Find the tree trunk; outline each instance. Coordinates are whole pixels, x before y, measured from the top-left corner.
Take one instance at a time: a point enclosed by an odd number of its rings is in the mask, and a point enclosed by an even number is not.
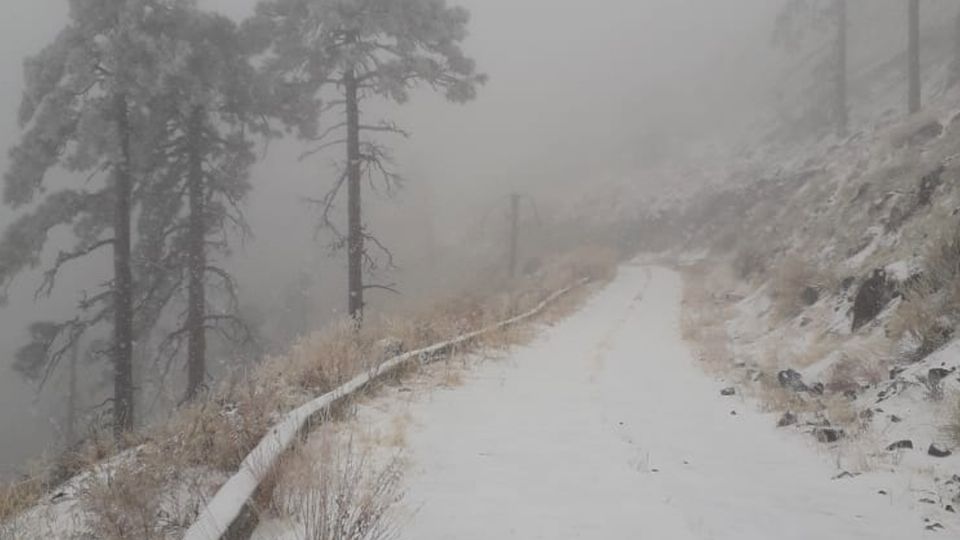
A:
[[[954,40],[953,61],[951,73],[951,86],[954,86],[960,83],[960,14],[959,12],[955,19],[954,26]]]
[[[508,264],[509,266],[509,277],[514,278],[517,272],[518,252],[519,216],[519,207],[520,195],[515,193],[511,195],[510,221],[509,258]]]
[[[920,111],[922,105],[921,100],[920,53],[920,44],[919,40],[920,36],[919,21],[920,7],[919,0],[909,0],[908,63],[909,93],[909,110],[910,114],[914,114]]]
[[[350,316],[358,326],[362,324],[364,305],[363,266],[364,248],[364,233],[362,221],[361,182],[361,170],[358,84],[355,73],[352,69],[348,69],[344,76],[345,86],[347,133],[347,141],[348,223],[348,307]]]
[[[838,33],[837,38],[836,94],[835,99],[835,113],[837,125],[837,134],[842,137],[847,136],[849,119],[847,97],[848,90],[847,86],[848,56],[848,13],[847,0],[836,0]]]
[[[66,419],[65,433],[64,437],[65,445],[68,450],[72,449],[77,440],[76,431],[78,402],[77,389],[77,366],[80,346],[78,342],[74,342],[71,347],[71,352],[68,376],[68,389]]]
[[[115,98],[115,119],[120,148],[120,158],[114,170],[114,241],[113,245],[114,279],[114,341],[113,345],[114,381],[114,435],[119,439],[134,427],[133,350],[133,283],[131,265],[131,214],[132,180],[130,142],[131,138],[126,95],[119,93]]]
[[[206,330],[205,325],[206,311],[205,288],[206,255],[205,250],[206,227],[203,158],[203,109],[197,106],[191,114],[188,137],[189,153],[188,192],[189,205],[188,232],[188,310],[187,321],[188,343],[188,381],[186,399],[193,400],[204,386],[206,374]]]

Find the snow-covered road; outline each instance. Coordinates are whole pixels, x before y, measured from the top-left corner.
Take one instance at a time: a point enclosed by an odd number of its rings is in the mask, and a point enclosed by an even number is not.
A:
[[[827,456],[794,432],[777,432],[773,419],[736,397],[720,397],[721,384],[700,372],[679,334],[681,277],[666,269],[624,266],[615,281],[593,296],[579,312],[544,332],[530,345],[514,350],[505,361],[486,363],[469,374],[465,385],[435,394],[412,405],[413,426],[406,435],[410,462],[405,505],[415,513],[401,533],[405,540],[516,538],[810,540],[890,539],[905,540],[943,536],[925,532],[920,517],[879,493],[880,486],[831,479],[836,473]]]

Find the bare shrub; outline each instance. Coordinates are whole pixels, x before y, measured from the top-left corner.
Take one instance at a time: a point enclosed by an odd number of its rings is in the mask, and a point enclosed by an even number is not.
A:
[[[884,338],[878,338],[869,342],[849,345],[839,352],[840,358],[831,365],[827,373],[825,383],[829,390],[840,393],[851,390],[857,390],[864,384],[875,385],[887,379],[892,359],[890,353],[893,345]]]
[[[21,512],[33,505],[46,493],[49,487],[43,476],[35,475],[20,481],[0,486],[0,525],[5,524]],[[5,529],[0,528],[0,533]],[[5,538],[1,534],[0,538]]]
[[[401,482],[402,478],[402,465],[395,460],[373,472],[365,457],[355,452],[351,444],[340,445],[335,442],[325,441],[310,454],[300,448],[283,462],[278,483],[273,493],[271,510],[291,523],[293,537],[302,540],[388,540],[398,537],[397,525],[391,519],[390,510],[402,500]]]
[[[919,360],[940,348],[953,337],[953,330],[960,319],[960,235],[955,229],[935,241],[925,254],[922,274],[908,283],[904,292],[905,300],[901,303],[892,319],[888,328],[895,339],[910,341],[914,346],[914,360]]]
[[[86,527],[97,538],[105,540],[148,540],[164,538],[164,533],[158,529],[157,524],[161,509],[160,503],[163,485],[163,481],[155,468],[141,466],[135,463],[124,463],[115,467],[105,468],[92,476],[85,485],[81,503],[88,517]]]

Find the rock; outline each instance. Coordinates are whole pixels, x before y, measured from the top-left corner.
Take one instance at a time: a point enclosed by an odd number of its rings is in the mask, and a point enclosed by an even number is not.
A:
[[[780,418],[777,423],[777,427],[781,428],[794,425],[798,422],[797,416],[791,412],[787,411]]]
[[[893,423],[898,423],[902,422],[902,418],[894,414],[890,414],[890,421]]]
[[[818,382],[809,387],[810,393],[817,395],[823,395],[825,388],[823,384]]]
[[[729,388],[725,388],[720,392],[722,396],[732,396],[736,394],[736,389],[733,387],[727,387]]]
[[[948,504],[944,508],[947,512],[956,513],[956,511],[954,507],[952,505]]]
[[[917,202],[918,206],[929,206],[932,202],[933,195],[938,188],[942,185],[942,177],[945,167],[941,164],[938,168],[926,175],[921,179],[917,195]]]
[[[810,390],[804,382],[800,373],[792,369],[788,369],[779,372],[777,378],[780,385],[795,392],[805,392]]]
[[[904,142],[911,146],[921,145],[933,139],[940,137],[944,131],[944,126],[934,119],[920,127],[909,136]]]
[[[852,331],[855,331],[872,321],[879,315],[889,302],[891,298],[890,286],[885,269],[876,269],[866,281],[861,285],[856,294],[853,309]]]
[[[820,297],[820,293],[818,289],[814,287],[808,286],[801,292],[801,299],[805,306],[811,306],[816,304]]]
[[[943,458],[948,457],[952,455],[952,451],[936,443],[930,445],[928,451],[928,455],[939,458]]]
[[[938,386],[941,381],[946,378],[955,371],[955,368],[950,370],[943,368],[937,367],[939,368],[931,368],[928,372],[927,380],[929,386],[933,387]]]
[[[893,443],[888,446],[886,450],[891,451],[909,449],[913,449],[914,447],[912,440],[902,440]]]
[[[856,277],[850,276],[843,279],[841,283],[841,289],[843,293],[847,291],[856,283]]]
[[[892,380],[896,379],[898,376],[904,372],[906,368],[904,367],[899,367],[899,366],[891,369],[889,374],[889,378]]]
[[[839,441],[844,435],[843,429],[828,427],[818,427],[813,430],[813,433],[817,440],[822,443],[831,443]]]

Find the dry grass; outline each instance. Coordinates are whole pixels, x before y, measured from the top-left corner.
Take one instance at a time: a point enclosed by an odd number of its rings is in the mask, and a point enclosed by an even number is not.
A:
[[[883,336],[858,344],[849,344],[840,351],[840,358],[828,370],[825,383],[828,390],[840,393],[850,390],[858,390],[862,384],[876,385],[888,378],[889,369],[893,361],[890,352],[893,348],[893,344]]]
[[[46,494],[51,487],[45,480],[44,475],[35,475],[23,480],[0,487],[0,526],[10,518],[32,506]],[[0,532],[5,532],[3,527],[0,527]],[[0,538],[8,538],[4,534]]]
[[[950,398],[954,405],[948,414],[945,425],[943,427],[944,434],[955,447],[960,447],[960,394],[955,394]]]
[[[735,359],[725,325],[726,321],[732,316],[733,308],[729,301],[714,292],[725,290],[728,284],[728,276],[723,276],[711,271],[709,265],[701,264],[688,267],[683,270],[684,278],[681,325],[681,334],[684,340],[696,348],[699,358],[706,369],[713,372],[722,372],[731,368]]]
[[[24,482],[0,487],[0,524],[34,505],[58,483],[118,453],[121,448],[147,448],[163,460],[140,460],[141,471],[118,470],[88,489],[87,500],[103,538],[123,538],[134,530],[146,535],[148,514],[153,516],[154,531],[162,529],[153,507],[141,495],[181,482],[177,471],[202,470],[233,472],[280,415],[364,372],[387,358],[377,342],[388,337],[406,351],[416,349],[485,327],[535,307],[545,296],[585,277],[600,281],[614,276],[619,254],[610,248],[582,248],[555,258],[532,276],[508,283],[494,283],[474,294],[461,294],[404,317],[374,318],[358,333],[348,321],[341,321],[300,340],[282,357],[268,358],[251,371],[237,374],[211,392],[204,401],[181,408],[168,422],[130,437],[123,445],[114,445],[109,437],[94,438],[68,457],[65,466],[29,477]],[[531,339],[531,328],[518,325],[486,336],[470,347],[504,348]],[[575,294],[547,310],[543,319],[552,320],[576,306]],[[204,486],[197,499],[209,498],[217,486]],[[141,494],[124,496],[123,502],[113,497],[140,486]]]
[[[888,326],[891,336],[898,340],[905,340],[915,345],[914,360],[918,360],[933,352],[950,340],[953,334],[953,329],[960,320],[960,235],[956,231],[956,226],[951,226],[948,232],[933,242],[925,254],[923,264],[923,272],[920,278],[912,281],[906,291],[906,299],[898,307]]]
[[[101,474],[95,475],[85,486],[85,492],[81,498],[81,503],[89,518],[86,524],[87,529],[94,537],[106,540],[132,540],[136,539],[149,540],[166,538],[166,533],[157,522],[162,509],[162,498],[165,481],[158,470],[152,467],[144,467],[134,463],[126,463],[103,470]]]
[[[61,482],[91,468],[96,464],[117,453],[117,445],[112,435],[102,431],[92,431],[84,443],[69,451],[63,453],[52,463],[37,462],[31,466],[32,471],[19,481],[0,485],[0,523],[4,523],[14,516],[32,506]]]
[[[823,290],[828,288],[833,280],[828,274],[819,270],[810,262],[795,255],[787,255],[776,267],[771,280],[771,295],[773,302],[774,312],[778,319],[782,321],[791,319],[800,314],[807,305],[804,299],[804,294],[808,291],[814,291],[818,294]]]
[[[336,437],[324,437],[308,451],[301,447],[287,455],[279,470],[276,484],[266,512],[284,520],[292,537],[302,540],[385,540],[397,537],[398,528],[391,511],[402,499],[402,467],[399,461],[393,460],[381,467],[371,466],[364,454],[355,451],[352,444],[337,442]]]

